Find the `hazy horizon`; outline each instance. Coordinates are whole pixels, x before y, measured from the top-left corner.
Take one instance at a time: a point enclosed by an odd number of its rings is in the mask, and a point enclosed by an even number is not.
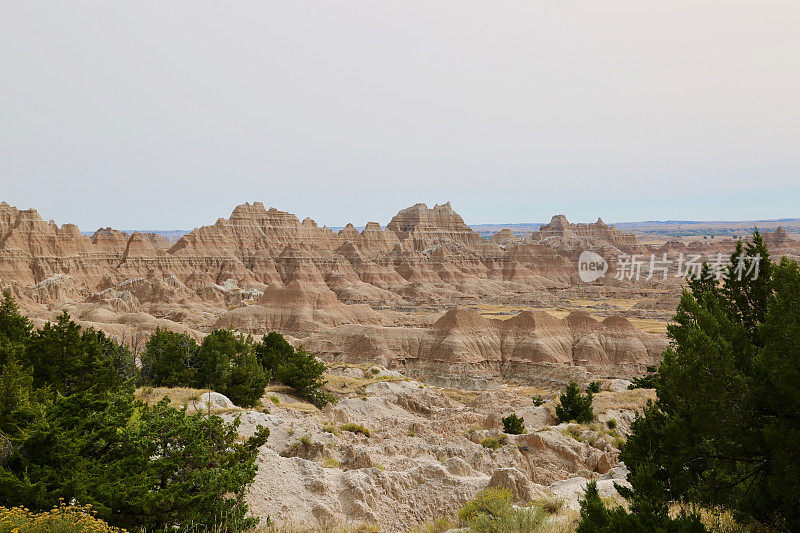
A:
[[[468,224],[539,223],[561,212],[572,222],[668,220],[742,221],[800,217],[800,60],[800,3],[787,1],[742,2],[680,1],[660,4],[633,1],[550,3],[516,2],[318,2],[82,2],[79,8],[59,2],[4,2],[0,9],[0,100],[0,199],[20,208],[36,208],[45,219],[75,223],[85,232],[99,227],[191,229],[228,216],[235,205],[256,200],[332,228],[375,221],[385,225],[397,211],[421,201],[431,205],[449,201]]]

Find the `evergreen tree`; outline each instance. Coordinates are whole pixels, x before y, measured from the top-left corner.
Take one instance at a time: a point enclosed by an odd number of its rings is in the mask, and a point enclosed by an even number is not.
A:
[[[89,329],[84,330],[72,320],[65,311],[58,318],[55,324],[49,322],[40,330],[33,333],[26,343],[25,350],[21,360],[22,365],[33,367],[34,388],[50,386],[55,393],[71,394],[95,387],[102,391],[119,385],[122,381],[114,368],[114,362],[109,353],[112,341],[106,337],[104,333]]]
[[[259,428],[253,437],[242,441],[237,432],[238,420],[230,424],[215,416],[192,415],[169,406],[167,399],[152,407],[134,400],[132,379],[123,384],[131,354],[100,332],[82,329],[65,314],[35,333],[27,320],[20,316],[12,299],[7,294],[0,306],[0,342],[6,349],[0,369],[0,506],[25,506],[33,510],[49,510],[61,500],[91,504],[101,517],[118,526],[149,529],[239,531],[252,527],[257,520],[248,517],[243,494],[255,477],[258,449],[267,439],[269,431]],[[248,341],[240,336],[233,344],[241,353],[230,363],[234,380],[225,384],[260,397],[266,380]],[[228,353],[220,347],[231,345],[229,332],[212,336],[208,352]]]
[[[322,376],[326,368],[325,364],[318,360],[315,355],[299,347],[291,357],[280,362],[276,371],[276,376],[278,380],[288,386],[295,388],[301,397],[318,406],[322,406],[331,401],[330,397],[321,390],[326,382]]]
[[[332,401],[333,397],[321,390],[326,382],[322,376],[326,369],[325,364],[318,360],[314,354],[305,351],[302,347],[296,350],[282,335],[276,332],[271,332],[262,338],[262,342],[256,345],[255,349],[258,359],[266,371],[270,373],[275,379],[288,386],[295,388],[300,396],[306,400],[320,407]]]
[[[199,348],[195,352],[192,359],[192,365],[195,370],[194,380],[196,388],[209,388],[223,393],[229,380],[233,358],[251,348],[251,338],[246,339],[241,335],[237,335],[231,330],[224,330],[215,330],[204,338]]]
[[[253,351],[249,350],[234,358],[232,367],[223,393],[236,405],[242,407],[252,407],[258,404],[264,393],[270,378],[270,374],[264,370]]]
[[[590,391],[585,395],[581,394],[578,385],[574,381],[569,383],[565,391],[560,397],[560,404],[555,407],[557,416],[560,422],[567,422],[574,420],[579,423],[587,423],[593,421],[594,415],[592,405],[593,399],[593,395]]]
[[[162,328],[158,328],[150,336],[141,355],[141,378],[143,383],[152,386],[164,386],[169,387],[186,386],[194,382],[195,369],[192,365],[192,360],[198,348],[197,343],[188,334],[172,332]]]
[[[284,361],[288,360],[294,356],[295,351],[292,345],[279,333],[273,331],[264,336],[261,343],[257,344],[255,349],[259,360],[265,370],[270,372],[275,376],[279,365]]]
[[[575,533],[705,533],[707,530],[697,516],[683,512],[679,513],[677,517],[671,518],[665,507],[656,514],[638,511],[628,512],[622,505],[608,509],[597,491],[596,480],[587,484],[584,498],[580,503],[580,521]]]
[[[655,384],[658,397],[632,425],[632,432],[620,457],[630,469],[629,480],[635,490],[623,494],[631,498],[631,511],[641,518],[664,516],[670,503],[678,501],[728,509],[746,525],[756,522],[780,531],[800,531],[800,410],[800,396],[796,390],[800,377],[800,269],[795,261],[784,259],[777,266],[771,262],[758,232],[748,246],[738,245],[730,260],[725,281],[693,280],[683,294],[673,323],[667,330],[672,341],[657,372]],[[748,275],[730,276],[740,264],[752,266]],[[756,262],[759,267],[758,277],[754,276]]]
[[[33,325],[27,317],[22,316],[19,312],[18,306],[8,291],[4,291],[2,301],[0,301],[0,369],[4,365],[7,359],[12,357],[18,359],[22,356],[23,345],[29,338],[33,329]]]
[[[507,417],[503,418],[502,421],[504,428],[504,433],[511,434],[520,434],[525,433],[524,418],[518,417],[513,413]]]
[[[47,510],[61,499],[92,505],[100,517],[115,525],[131,528],[219,528],[224,531],[238,531],[253,525],[254,520],[245,518],[247,507],[243,499],[244,491],[253,480],[256,472],[255,457],[270,433],[261,427],[252,438],[239,442],[236,422],[229,425],[216,416],[191,415],[169,406],[166,399],[152,408],[134,400],[132,388],[101,392],[89,391],[58,397],[46,408],[46,412],[25,430],[12,437],[12,453],[0,466],[0,505],[23,505],[34,510]]]
[[[44,401],[44,393],[34,391],[32,369],[24,368],[13,358],[0,367],[0,434],[12,434],[17,432],[34,418],[39,412],[40,403]]]

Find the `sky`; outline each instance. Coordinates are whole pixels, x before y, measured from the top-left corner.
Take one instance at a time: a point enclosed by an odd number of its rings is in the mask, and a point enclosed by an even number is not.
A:
[[[45,219],[78,224],[85,232],[103,226],[144,229],[191,229],[228,216],[236,204],[257,201],[330,226],[389,221],[398,210],[416,203],[451,203],[468,223],[539,222],[563,212],[571,221],[700,220],[741,220],[800,217],[800,4],[797,0],[539,1],[402,0],[340,1],[62,1],[0,0],[0,199],[20,208],[36,208]]]

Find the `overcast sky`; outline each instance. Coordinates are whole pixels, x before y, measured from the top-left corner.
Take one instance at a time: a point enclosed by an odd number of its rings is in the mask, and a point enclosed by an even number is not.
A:
[[[245,201],[257,201],[333,226],[376,220],[384,225],[396,211],[417,202],[442,203],[449,200],[468,223],[543,221],[560,212],[572,220],[737,219],[800,217],[800,3],[796,0],[538,1],[281,1],[0,1],[0,198],[21,208],[36,207],[45,219],[75,223],[87,231],[98,227],[186,229],[214,222]]]

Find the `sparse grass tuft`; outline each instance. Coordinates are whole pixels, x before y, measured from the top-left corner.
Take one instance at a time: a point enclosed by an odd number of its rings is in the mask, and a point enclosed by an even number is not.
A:
[[[371,434],[370,430],[363,425],[359,424],[351,423],[347,423],[339,426],[341,430],[363,435],[369,438]]]
[[[340,462],[334,458],[327,457],[322,460],[321,465],[324,468],[339,468],[340,464]]]
[[[579,442],[583,442],[583,438],[582,433],[578,426],[573,425],[562,429],[561,432],[565,435],[571,437]]]
[[[454,529],[457,527],[454,521],[448,517],[438,517],[433,520],[420,525],[411,530],[411,533],[443,533],[449,530]]]
[[[339,436],[340,432],[339,428],[332,424],[328,423],[329,424],[326,424],[322,427],[322,431],[330,433],[334,435]]]
[[[551,515],[558,514],[564,507],[565,503],[564,499],[554,496],[550,496],[552,497],[543,498],[536,501],[532,504],[540,508],[547,513]]]

